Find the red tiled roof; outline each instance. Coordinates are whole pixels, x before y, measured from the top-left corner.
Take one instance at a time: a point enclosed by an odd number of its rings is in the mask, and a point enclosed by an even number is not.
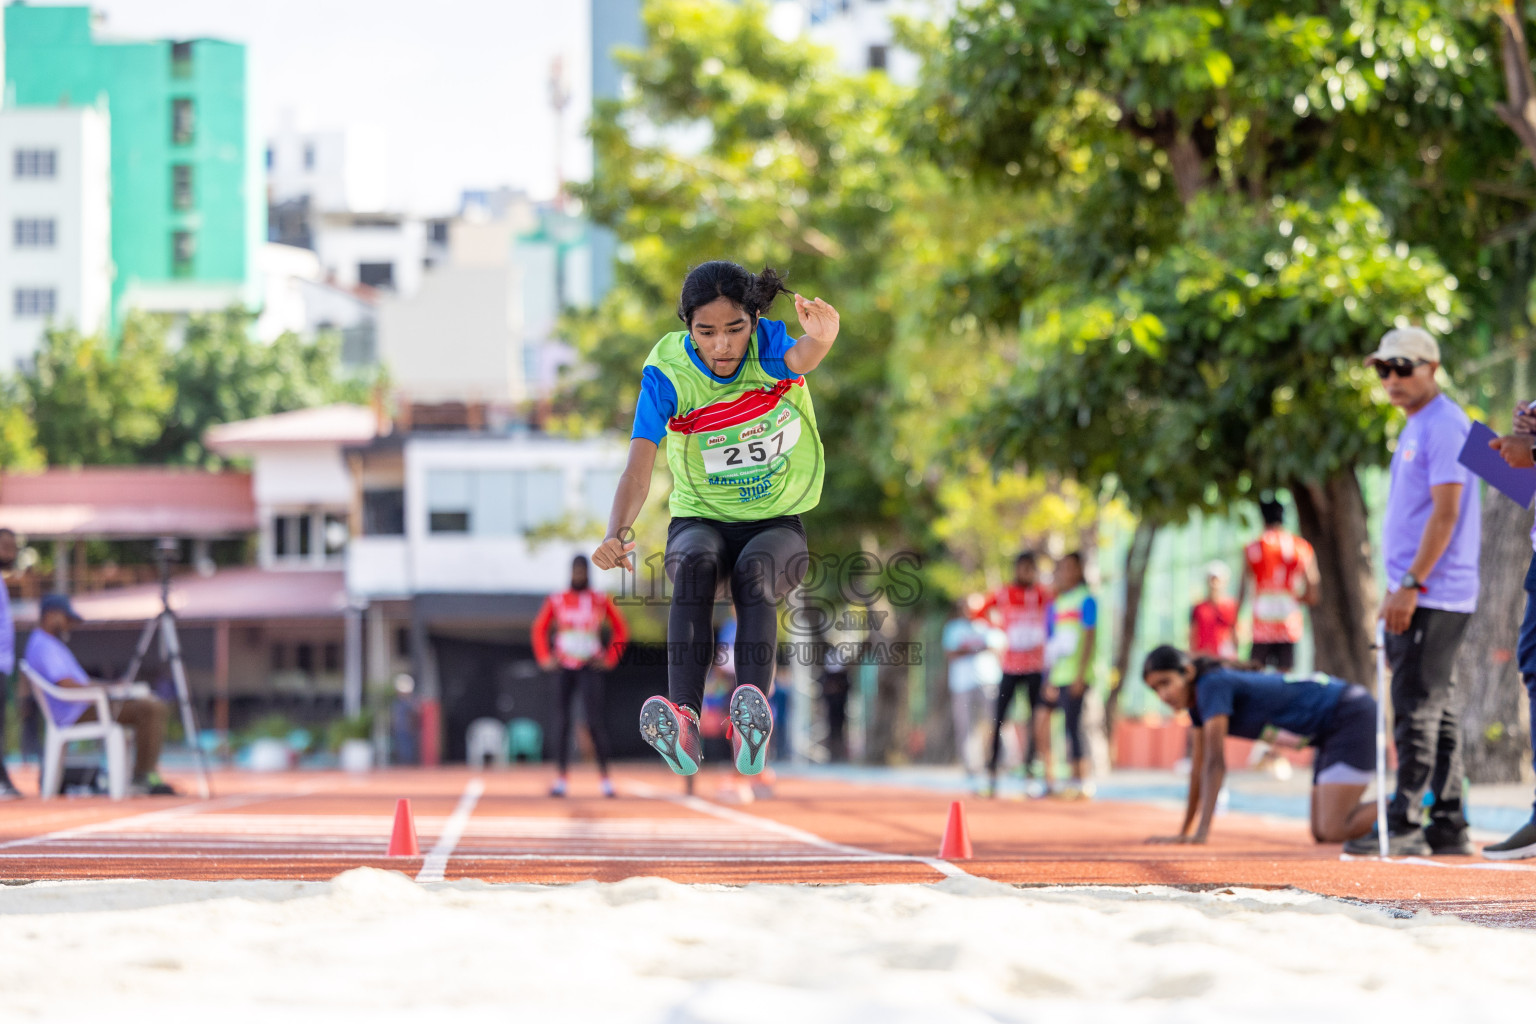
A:
[[[171,589],[171,607],[184,623],[284,619],[339,618],[347,606],[344,573],[339,570],[287,570],[269,571],[251,567],[226,568],[206,578],[191,573],[173,578]],[[141,623],[159,614],[161,607],[159,583],[72,596],[71,603],[88,623]],[[17,623],[32,623],[36,617],[36,602],[15,602],[15,616]]]
[[[251,532],[258,527],[250,474],[161,467],[90,467],[74,469],[55,468],[38,473],[0,473],[0,527],[7,527],[31,539],[72,538],[140,539],[167,536],[186,538],[216,538]]]

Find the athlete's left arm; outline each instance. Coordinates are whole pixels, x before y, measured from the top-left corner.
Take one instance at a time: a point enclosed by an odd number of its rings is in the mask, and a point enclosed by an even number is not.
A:
[[[611,669],[616,666],[621,658],[627,642],[628,634],[625,620],[610,596],[604,594],[605,615],[611,631],[610,641],[606,652],[604,668]]]
[[[1196,830],[1184,838],[1185,843],[1204,844],[1207,840],[1220,792],[1224,783],[1226,771],[1224,751],[1229,725],[1229,716],[1224,715],[1211,715],[1202,726],[1203,764],[1192,765],[1191,772],[1200,771],[1200,819]]]
[[[1311,607],[1316,607],[1320,600],[1321,595],[1320,590],[1321,582],[1320,575],[1314,550],[1309,546],[1303,550],[1304,589],[1299,599],[1302,604]]]
[[[830,350],[839,332],[840,321],[837,311],[822,299],[807,300],[796,293],[795,300],[796,310],[802,330],[802,337],[784,353],[784,362],[787,369],[796,374],[804,374],[816,369]]]

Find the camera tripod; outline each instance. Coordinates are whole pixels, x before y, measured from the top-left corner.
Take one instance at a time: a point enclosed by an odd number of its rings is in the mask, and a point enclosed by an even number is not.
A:
[[[195,714],[190,697],[175,615],[170,606],[170,563],[178,555],[178,542],[171,538],[162,538],[157,542],[156,561],[159,568],[162,610],[157,616],[147,622],[136,645],[135,652],[124,675],[124,682],[130,683],[134,681],[158,633],[160,658],[170,668],[186,738],[194,753],[198,776],[199,796],[208,800],[211,794],[205,757],[199,737]]]

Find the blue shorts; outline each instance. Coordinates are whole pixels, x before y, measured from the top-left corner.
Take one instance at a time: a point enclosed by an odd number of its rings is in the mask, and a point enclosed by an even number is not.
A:
[[[1334,783],[1366,785],[1374,775],[1375,768],[1377,704],[1369,691],[1357,684],[1349,684],[1314,740],[1314,785]]]

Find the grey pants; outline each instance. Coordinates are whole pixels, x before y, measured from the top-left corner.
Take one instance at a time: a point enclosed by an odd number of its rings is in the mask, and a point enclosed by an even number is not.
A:
[[[1397,790],[1388,813],[1393,829],[1417,827],[1423,823],[1423,801],[1426,793],[1433,793],[1432,819],[1459,827],[1466,825],[1463,815],[1464,777],[1459,718],[1461,706],[1452,675],[1453,664],[1471,614],[1419,607],[1404,634],[1386,634],[1386,652],[1392,672],[1391,695],[1394,718],[1394,738],[1398,764]]]

